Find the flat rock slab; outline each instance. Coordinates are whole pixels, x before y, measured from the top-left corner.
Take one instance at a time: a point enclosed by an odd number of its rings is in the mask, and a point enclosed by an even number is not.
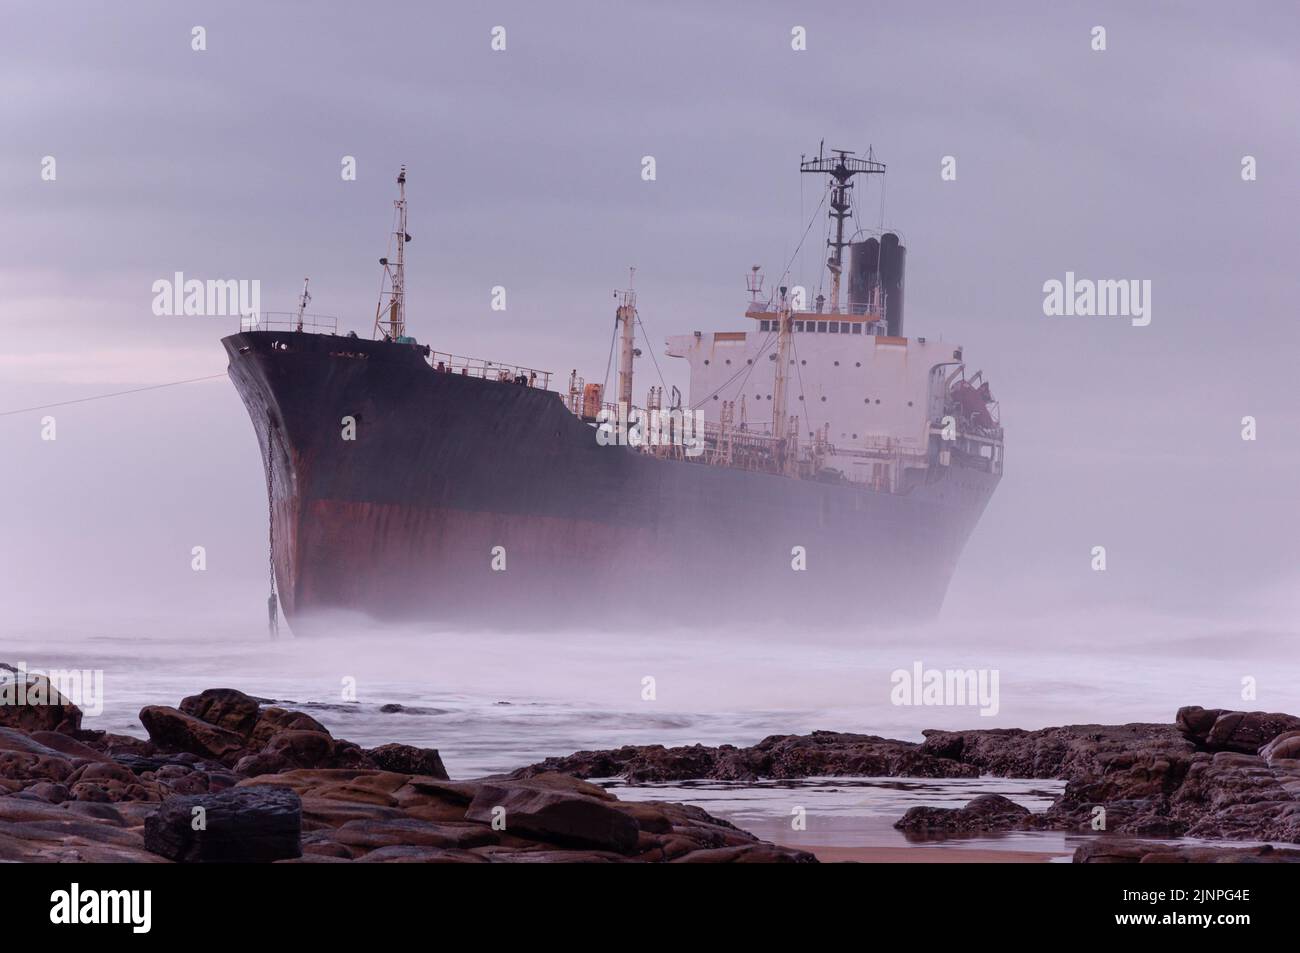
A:
[[[637,847],[640,829],[636,819],[605,801],[582,794],[528,787],[484,784],[466,811],[467,820],[491,825],[499,817],[504,823],[504,830],[512,834],[529,836],[553,843],[586,847],[626,854],[633,852]]]
[[[301,856],[302,804],[298,794],[286,788],[255,786],[228,790],[219,794],[171,798],[145,820],[144,846],[148,850],[172,860],[191,863],[245,863],[268,862]],[[203,808],[203,829],[196,830],[196,808]]]
[[[1133,840],[1099,837],[1078,847],[1073,858],[1073,863],[1300,863],[1300,850],[1279,849],[1268,846],[1244,847],[1182,845]]]

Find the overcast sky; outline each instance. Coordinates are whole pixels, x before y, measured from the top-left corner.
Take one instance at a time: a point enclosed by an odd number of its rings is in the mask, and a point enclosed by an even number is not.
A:
[[[312,276],[313,308],[369,333],[399,164],[410,168],[409,330],[435,348],[601,378],[608,350],[614,290],[636,264],[640,311],[671,384],[685,379],[661,353],[666,334],[743,328],[744,275],[756,262],[775,275],[796,250],[822,185],[798,174],[799,155],[827,146],[874,152],[888,167],[883,220],[906,237],[908,333],[952,339],[990,379],[1007,429],[1007,474],[969,547],[948,605],[950,616],[991,604],[1141,605],[1186,612],[1297,610],[1297,409],[1300,13],[1293,3],[533,3],[8,3],[0,17],[0,205],[0,411],[225,371],[219,338],[236,327],[232,318],[153,316],[151,283],[173,275],[259,279],[264,308],[290,310],[304,275]],[[58,441],[40,441],[39,413],[0,416],[0,597],[33,618],[113,600],[219,608],[238,598],[256,605],[265,566],[265,489],[252,429],[228,381],[220,380],[58,409]],[[1152,324],[1138,329],[1124,318],[1043,316],[1043,282],[1066,275],[1152,281]],[[790,282],[817,285],[821,223],[797,259]],[[190,546],[209,547],[210,573],[189,572]],[[875,185],[859,202],[877,225],[882,199]],[[1108,546],[1108,573],[1089,571],[1092,546]],[[507,311],[489,309],[492,286],[507,287]],[[1240,439],[1244,415],[1258,417],[1258,441]],[[345,155],[357,157],[357,181],[340,178]],[[956,157],[957,180],[940,179],[943,156]],[[1258,180],[1242,181],[1245,155],[1256,157]],[[791,50],[793,27],[806,28],[807,50]],[[206,28],[206,51],[191,49],[193,26]],[[657,179],[641,180],[644,155],[655,156]],[[1106,51],[1092,50],[1092,28],[1106,27]],[[506,27],[506,51],[490,49],[496,25]],[[57,179],[42,181],[43,157],[55,157]],[[655,373],[643,358],[638,395]]]

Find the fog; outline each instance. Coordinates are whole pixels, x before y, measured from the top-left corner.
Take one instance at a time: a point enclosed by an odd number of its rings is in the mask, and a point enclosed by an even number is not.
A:
[[[1123,715],[1156,717],[1178,693],[1231,704],[1239,678],[1295,653],[1300,512],[1295,504],[1295,251],[1298,11],[1284,4],[1101,4],[1059,9],[1038,4],[887,4],[845,9],[756,4],[495,4],[489,12],[411,4],[68,4],[8,10],[0,37],[0,196],[6,223],[0,241],[0,637],[17,651],[61,653],[92,637],[166,639],[170,659],[218,640],[255,644],[264,634],[267,562],[265,477],[247,413],[225,378],[21,414],[9,411],[220,373],[233,318],[153,316],[151,282],[173,275],[260,279],[265,308],[291,310],[304,275],[312,276],[313,311],[341,316],[363,336],[372,322],[398,166],[409,167],[408,316],[412,333],[436,348],[601,378],[616,288],[635,264],[640,311],[668,382],[686,388],[683,371],[661,353],[666,334],[743,328],[744,273],[758,262],[774,277],[794,254],[790,284],[818,284],[820,227],[795,255],[821,186],[798,176],[798,158],[819,148],[868,149],[889,166],[882,217],[908,244],[907,332],[958,342],[999,398],[1007,443],[1006,474],[966,550],[939,621],[912,631],[671,632],[649,598],[643,631],[587,654],[587,633],[553,656],[551,692],[617,704],[600,685],[651,665],[657,643],[685,688],[667,707],[850,709],[863,681],[915,659],[1023,671],[1036,687],[1018,722],[1083,716],[1117,679]],[[1152,281],[1151,325],[1114,317],[1044,317],[1043,283],[1066,275]],[[443,678],[527,695],[518,635],[503,642],[496,664],[446,634],[372,633],[359,621],[349,630],[391,649],[436,638]],[[1260,685],[1262,707],[1295,710],[1295,680]],[[783,680],[792,643],[831,655]],[[723,658],[738,666],[725,692],[706,676]],[[882,196],[863,190],[864,227],[877,225]],[[1083,689],[1047,674],[1080,662]],[[647,356],[638,363],[637,393],[658,376]],[[507,51],[489,49],[494,25],[507,27]],[[495,285],[509,289],[504,313],[488,306]],[[340,179],[342,157],[357,157],[357,181]],[[1107,571],[1091,570],[1092,547],[1107,547]],[[1090,49],[1090,29],[1106,27],[1106,52]],[[806,27],[808,50],[791,51],[793,26]],[[57,418],[57,440],[41,440],[42,416]],[[956,156],[957,180],[940,179],[940,160]],[[640,179],[644,155],[656,157],[657,180]],[[191,548],[202,545],[208,570],[191,571]],[[207,50],[191,50],[193,26],[206,27]],[[56,181],[41,180],[43,156],[57,159]],[[1241,439],[1245,416],[1257,418],[1258,440]],[[1258,179],[1241,178],[1245,155],[1256,158]],[[347,628],[328,643],[346,653]]]

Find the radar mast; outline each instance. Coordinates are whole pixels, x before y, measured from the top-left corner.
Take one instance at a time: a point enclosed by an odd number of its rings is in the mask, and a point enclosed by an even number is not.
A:
[[[800,173],[828,174],[831,178],[830,218],[834,224],[834,238],[826,241],[831,251],[826,263],[832,277],[830,305],[830,313],[840,313],[840,290],[843,259],[842,250],[849,244],[845,239],[845,220],[852,215],[851,203],[852,178],[859,173],[884,174],[886,166],[875,160],[870,146],[866,159],[856,158],[851,150],[833,149],[831,156],[825,156],[820,148],[818,158],[801,161]]]

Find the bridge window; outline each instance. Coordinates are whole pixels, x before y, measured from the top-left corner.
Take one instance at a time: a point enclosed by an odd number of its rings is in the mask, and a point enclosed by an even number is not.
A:
[[[851,324],[852,332],[850,333],[856,334],[860,334],[862,330],[862,326],[859,322],[855,322]]]
[[[827,321],[818,321],[817,324],[817,333],[827,333]]]
[[[839,333],[840,329],[840,322],[830,322],[829,329],[831,333]]]

